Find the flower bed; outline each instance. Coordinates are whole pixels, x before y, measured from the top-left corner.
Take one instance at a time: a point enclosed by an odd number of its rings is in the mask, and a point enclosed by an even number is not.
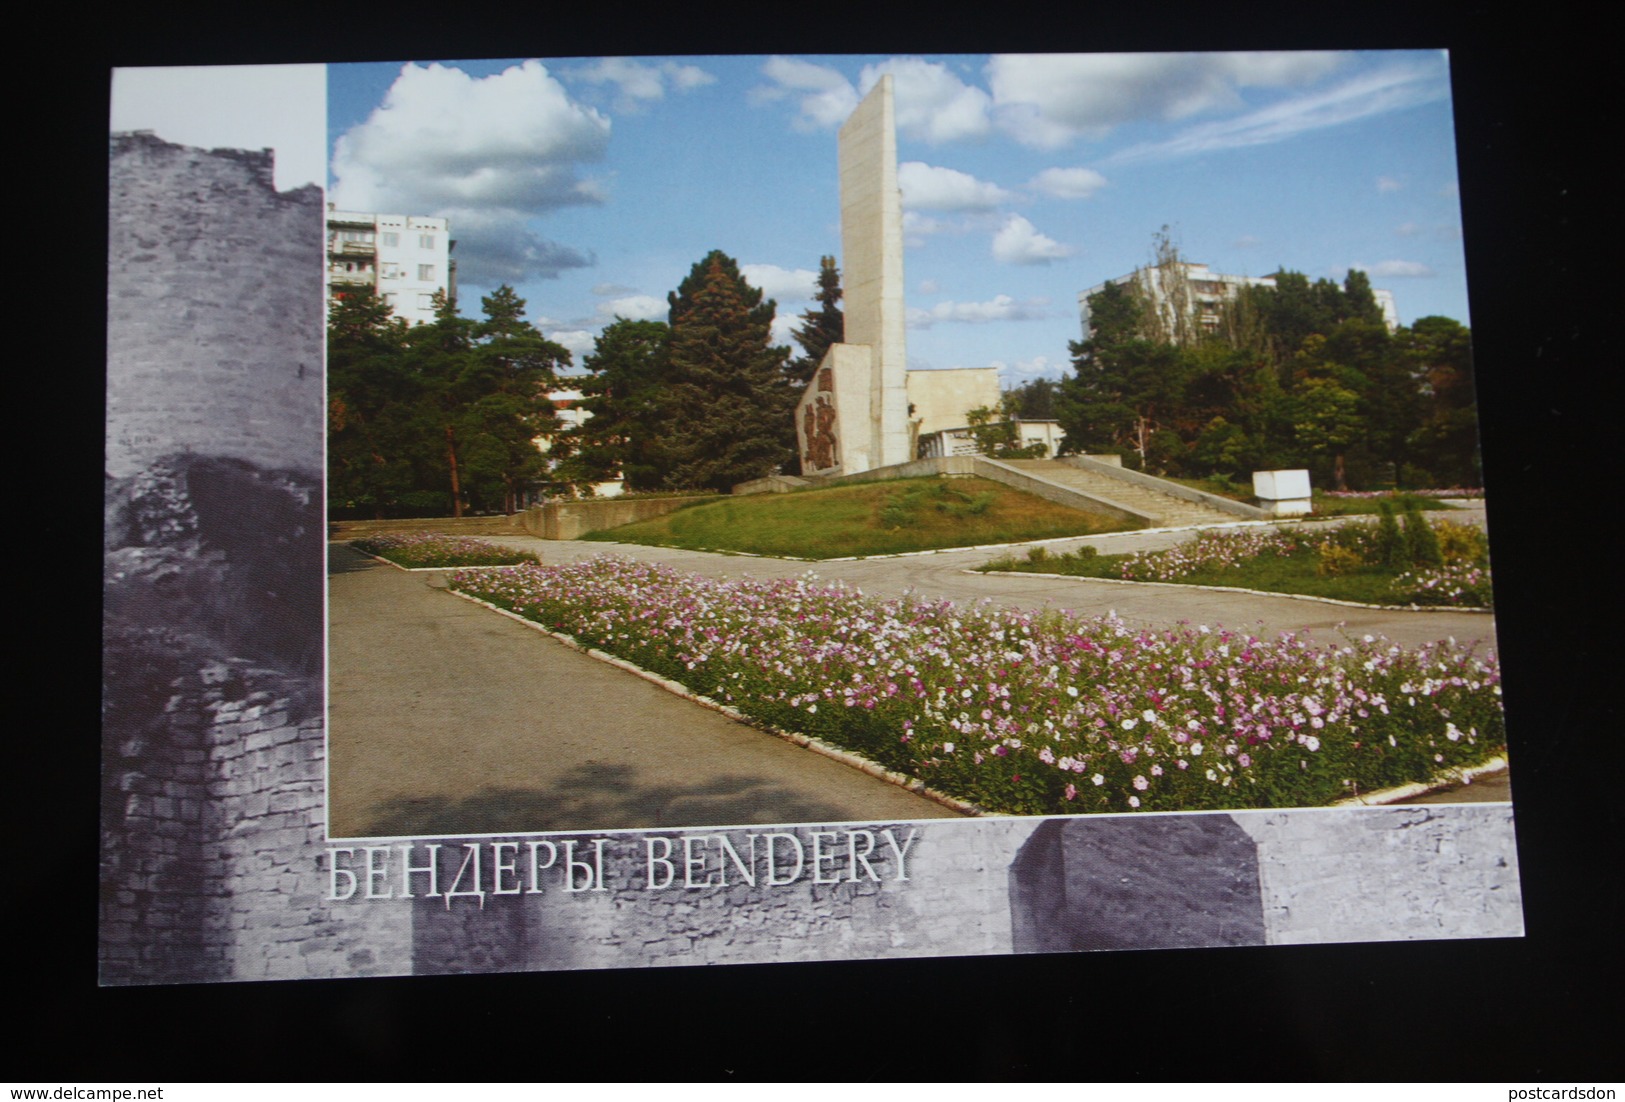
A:
[[[378,556],[408,568],[449,568],[473,566],[498,566],[540,563],[536,555],[467,538],[439,535],[425,532],[399,535],[384,534],[352,540],[352,546],[366,553]]]
[[[1326,647],[1290,633],[1272,641],[1207,627],[1133,630],[1119,620],[905,599],[881,601],[811,576],[781,581],[718,581],[680,574],[666,567],[602,557],[577,564],[453,575],[451,586],[664,675],[766,724],[818,736],[994,812],[1015,814],[1313,806],[1484,761],[1505,748],[1497,662],[1447,641],[1409,650],[1375,638]]]
[[[1438,550],[1438,566],[1390,566],[1379,521],[1345,523],[1333,528],[1313,527],[1202,531],[1193,539],[1164,550],[1103,557],[1089,548],[1058,556],[1042,548],[1032,549],[1024,560],[1009,555],[983,565],[982,570],[1045,572],[1135,581],[1232,586],[1273,592],[1306,594],[1365,603],[1485,608],[1494,600],[1486,546],[1481,530],[1443,520],[1429,527]],[[1395,527],[1392,538],[1403,541],[1403,533]],[[1418,517],[1411,524],[1426,524]]]

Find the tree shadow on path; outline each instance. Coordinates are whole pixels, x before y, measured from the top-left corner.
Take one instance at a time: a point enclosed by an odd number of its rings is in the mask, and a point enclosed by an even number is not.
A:
[[[363,830],[366,837],[516,833],[844,821],[854,816],[838,804],[791,791],[781,785],[743,776],[723,776],[696,785],[657,779],[642,781],[634,770],[590,762],[569,771],[556,788],[542,789],[491,785],[466,798],[404,797],[386,802]]]

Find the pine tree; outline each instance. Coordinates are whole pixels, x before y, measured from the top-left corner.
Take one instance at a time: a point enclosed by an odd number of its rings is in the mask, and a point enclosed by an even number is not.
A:
[[[789,349],[769,344],[775,304],[743,279],[734,260],[718,250],[710,252],[669,297],[671,334],[669,349],[670,439],[671,466],[665,480],[668,486],[729,490],[735,483],[771,474],[794,457],[786,436],[792,425],[795,394],[783,375]]]
[[[411,411],[419,390],[416,380],[406,368],[401,355],[406,329],[392,317],[390,307],[368,286],[345,292],[330,308],[328,334],[328,462],[330,495],[337,508],[365,509],[381,519],[413,485]]]
[[[844,341],[844,315],[839,306],[842,295],[839,272],[834,257],[825,255],[821,258],[816,299],[818,307],[801,313],[802,325],[793,330],[793,335],[804,351],[804,355],[789,362],[787,372],[790,379],[800,389],[812,379],[830,346]]]
[[[590,414],[575,435],[575,444],[569,470],[575,481],[588,483],[622,478],[628,490],[641,491],[661,488],[671,463],[667,450],[671,414],[665,382],[670,327],[659,321],[635,321],[617,317],[597,338],[594,351],[582,363],[590,374],[578,384],[583,393],[582,408]]]

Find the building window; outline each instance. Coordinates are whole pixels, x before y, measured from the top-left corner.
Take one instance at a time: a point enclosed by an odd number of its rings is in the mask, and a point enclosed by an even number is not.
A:
[[[435,234],[421,234],[419,240],[420,248],[427,250],[433,250],[435,247]]]
[[[435,266],[432,264],[420,264],[418,267],[418,281],[431,281],[435,280]]]
[[[397,232],[388,231],[381,233],[381,242],[384,247],[398,247],[399,243],[399,235]]]

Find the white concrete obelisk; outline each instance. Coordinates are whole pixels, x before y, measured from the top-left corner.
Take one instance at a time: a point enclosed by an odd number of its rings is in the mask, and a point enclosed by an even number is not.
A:
[[[870,347],[868,468],[884,466],[912,460],[909,446],[901,194],[898,186],[893,81],[889,74],[884,75],[844,123],[838,134],[838,163],[840,184],[846,344]],[[860,427],[849,423],[844,430],[848,436]]]

